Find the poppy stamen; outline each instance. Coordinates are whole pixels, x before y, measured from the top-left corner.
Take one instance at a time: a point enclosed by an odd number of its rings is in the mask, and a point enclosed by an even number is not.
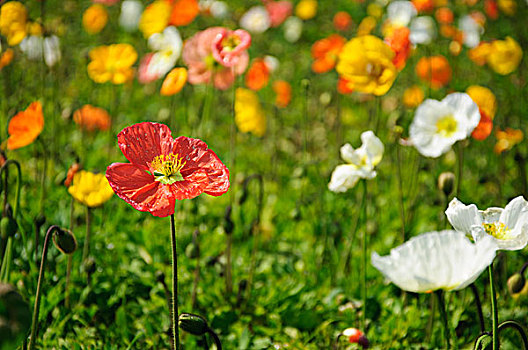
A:
[[[160,182],[163,184],[172,184],[178,181],[184,180],[183,176],[181,175],[180,170],[185,166],[186,162],[182,162],[183,158],[179,158],[178,154],[170,154],[166,155],[160,155],[154,158],[150,165],[153,170],[153,174],[155,178],[155,180]]]

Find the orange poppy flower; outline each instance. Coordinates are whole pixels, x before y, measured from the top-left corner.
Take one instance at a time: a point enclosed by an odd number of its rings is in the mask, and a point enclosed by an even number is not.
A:
[[[418,61],[415,69],[416,73],[420,79],[424,81],[429,84],[432,88],[437,89],[443,87],[448,84],[451,79],[452,75],[452,71],[448,61],[443,55],[437,55],[439,56],[423,57]]]
[[[434,4],[433,0],[412,0],[411,2],[415,7],[418,13],[431,12],[434,8]]]
[[[292,90],[291,86],[288,82],[281,80],[274,82],[272,87],[274,91],[276,94],[276,98],[275,103],[279,108],[283,108],[287,107],[291,100],[292,94]]]
[[[0,70],[4,67],[10,64],[14,56],[14,51],[10,48],[9,48],[5,50],[5,51],[0,57]]]
[[[476,64],[480,66],[482,66],[486,64],[488,55],[490,54],[491,50],[491,44],[487,42],[481,42],[477,47],[473,48],[468,51],[468,57]]]
[[[170,24],[177,26],[185,26],[193,22],[193,21],[200,11],[198,1],[196,0],[176,0],[172,2],[172,9],[169,21],[169,25]]]
[[[263,88],[268,84],[270,73],[270,71],[263,59],[255,59],[248,70],[245,80],[246,86],[255,91],[257,91]]]
[[[501,130],[497,130],[496,135],[498,141],[497,142],[494,148],[494,152],[497,154],[510,150],[514,146],[522,141],[524,136],[522,131],[517,129],[507,128],[503,131]]]
[[[111,122],[109,114],[103,109],[87,104],[82,107],[74,112],[73,119],[75,123],[79,125],[83,129],[89,131],[93,131],[97,129],[103,131],[109,129]]]
[[[471,135],[474,139],[481,141],[485,140],[491,133],[491,132],[493,128],[493,122],[491,118],[485,113],[480,109],[479,110],[481,117],[481,118],[478,125],[477,126],[473,131]]]
[[[497,2],[494,0],[485,0],[484,5],[484,9],[487,16],[492,20],[496,20],[499,16],[499,11]]]
[[[27,109],[16,114],[9,122],[8,129],[9,137],[7,141],[7,149],[12,150],[17,149],[29,145],[39,136],[43,129],[44,125],[44,121],[41,102],[37,101],[30,104],[30,105]]]
[[[443,7],[436,10],[435,16],[437,20],[440,24],[449,24],[453,23],[454,18],[454,14],[453,13],[450,9],[446,7]]]
[[[353,88],[350,87],[351,85],[347,79],[341,77],[338,79],[337,86],[337,91],[341,94],[348,94],[353,92],[354,91]]]
[[[409,39],[410,31],[407,27],[398,27],[393,30],[391,35],[385,38],[385,41],[391,48],[394,51],[395,55],[392,61],[396,68],[400,70],[404,68],[407,60],[410,55],[411,49],[411,43]]]
[[[69,187],[72,183],[74,176],[81,168],[80,164],[76,162],[71,165],[68,170],[67,173],[66,179],[64,181],[64,186]]]
[[[316,73],[324,73],[329,71],[334,68],[337,62],[339,53],[340,53],[346,41],[346,39],[337,34],[333,34],[328,37],[317,41],[313,45],[311,49],[311,54],[315,61],[312,64],[312,70]]]
[[[334,26],[337,30],[344,31],[350,28],[352,24],[352,20],[351,16],[347,12],[341,11],[336,13],[333,19],[333,22]]]
[[[178,67],[171,70],[167,75],[162,85],[160,92],[161,96],[170,96],[175,94],[181,91],[185,84],[187,80],[187,69],[183,67]]]

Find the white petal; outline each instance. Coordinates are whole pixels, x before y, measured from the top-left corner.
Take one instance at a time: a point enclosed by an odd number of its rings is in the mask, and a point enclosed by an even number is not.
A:
[[[504,210],[505,209],[494,207],[490,207],[483,211],[479,211],[482,217],[483,221],[483,223],[496,223],[500,221],[500,219],[501,215]]]
[[[506,206],[504,210],[500,216],[500,222],[505,224],[508,228],[513,230],[517,227],[521,227],[528,223],[528,202],[521,196],[519,196],[510,201]]]
[[[484,239],[492,239],[497,246],[499,250],[519,250],[524,248],[528,243],[528,224],[521,227],[510,233],[509,239],[498,239],[488,234],[482,226],[472,226],[471,234],[476,242],[478,242]]]
[[[472,226],[477,225],[482,226],[483,219],[477,208],[474,204],[467,205],[467,206],[456,198],[454,198],[450,203],[445,213],[447,216],[449,222],[450,222],[454,229],[465,234],[470,234]]]
[[[329,190],[336,192],[346,192],[350,188],[354,187],[358,181],[360,177],[356,167],[352,165],[338,165],[334,170],[332,174],[330,183],[328,185]]]
[[[344,144],[340,149],[341,158],[346,162],[350,164],[359,164],[360,160],[360,158],[357,153],[352,146],[348,143]]]
[[[480,118],[479,108],[469,95],[465,93],[453,93],[446,96],[442,101],[447,104],[452,108],[454,112],[454,116],[458,123],[457,127],[465,134],[462,138],[459,138],[459,140],[468,137],[476,127],[479,124]]]
[[[391,250],[390,255],[382,257],[373,252],[371,259],[372,263],[384,276],[404,290],[415,292],[426,292],[439,289],[451,290],[456,289],[461,289],[473,282],[492,261],[495,255],[497,246],[491,239],[487,238],[476,244],[472,244],[464,233],[449,230],[438,232],[430,232],[412,238],[402,245]]]
[[[413,19],[410,25],[410,33],[409,38],[412,44],[429,44],[435,39],[436,35],[436,28],[434,20],[429,16],[421,16]]]
[[[364,146],[369,160],[372,166],[376,166],[381,160],[383,156],[384,150],[384,146],[380,139],[370,130],[361,134],[361,139],[363,144],[362,147]]]
[[[407,26],[412,18],[417,15],[417,11],[412,2],[408,1],[403,1],[398,0],[398,1],[391,1],[387,7],[387,16],[389,20],[393,25],[400,26]]]

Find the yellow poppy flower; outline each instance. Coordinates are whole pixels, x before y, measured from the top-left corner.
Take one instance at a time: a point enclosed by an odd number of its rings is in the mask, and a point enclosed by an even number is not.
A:
[[[493,120],[495,116],[497,108],[497,103],[496,98],[492,91],[488,88],[476,85],[473,85],[467,88],[466,92],[477,105],[481,111],[483,111],[489,118]]]
[[[406,107],[411,108],[415,108],[421,104],[424,99],[424,93],[422,89],[418,86],[417,85],[413,85],[405,90],[403,96],[403,103]]]
[[[352,90],[365,93],[371,93],[378,96],[384,95],[391,87],[397,75],[397,70],[392,61],[394,57],[394,53],[387,44],[377,37],[369,35],[352,38],[343,48],[339,56],[339,60],[336,69],[342,79],[347,80],[347,87]]]
[[[522,48],[520,46],[514,39],[507,36],[505,40],[496,40],[491,43],[489,54],[486,56],[488,65],[497,73],[503,75],[509,74],[516,70],[522,58],[523,54]]]
[[[0,34],[4,35],[7,39],[8,45],[13,46],[17,45],[26,37],[27,33],[26,23],[27,21],[27,9],[22,3],[15,1],[11,1],[4,4],[0,9]]]
[[[266,118],[261,108],[258,96],[254,91],[242,88],[238,88],[236,91],[235,102],[235,122],[239,130],[245,133],[250,132],[259,137],[263,136],[266,130]]]
[[[91,61],[88,65],[88,74],[91,79],[97,83],[104,83],[110,81],[114,84],[122,84],[129,81],[133,78],[134,72],[133,68],[131,67],[137,59],[137,52],[130,44],[115,44],[113,45],[97,47],[91,50],[89,54]]]
[[[145,38],[149,38],[153,34],[162,32],[168,25],[171,13],[171,7],[167,1],[161,0],[157,0],[145,8],[145,9],[141,16],[139,23],[139,29],[143,34]]]
[[[303,20],[307,20],[312,18],[316,16],[318,4],[316,0],[301,0],[297,5],[295,11],[296,16],[302,19]]]
[[[81,170],[74,175],[73,180],[73,184],[67,189],[74,199],[91,208],[100,206],[110,199],[114,193],[108,182],[104,174],[97,174],[87,171]]]
[[[108,13],[106,9],[103,5],[99,4],[94,4],[85,10],[82,20],[83,22],[83,26],[86,32],[90,34],[96,34],[100,32],[106,25],[108,20]]]

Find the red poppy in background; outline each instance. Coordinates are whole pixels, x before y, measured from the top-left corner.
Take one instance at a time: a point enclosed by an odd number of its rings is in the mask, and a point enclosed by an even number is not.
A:
[[[193,22],[196,17],[200,11],[199,7],[198,0],[172,0],[168,1],[172,4],[172,11],[170,15],[169,24],[177,26],[185,26]]]
[[[293,9],[293,5],[290,1],[282,0],[284,1],[279,1],[265,0],[264,3],[266,9],[269,15],[271,27],[276,27],[280,25],[291,15]]]
[[[106,176],[114,192],[122,199],[140,211],[149,211],[153,216],[164,217],[174,214],[176,200],[189,199],[204,193],[214,196],[220,196],[229,190],[229,171],[212,150],[203,141],[183,136],[173,139],[169,128],[163,124],[148,122],[143,122],[123,129],[118,135],[118,146],[130,163],[113,163],[107,168]]]
[[[393,31],[391,35],[385,38],[385,42],[388,44],[395,54],[392,62],[396,67],[396,68],[400,70],[404,68],[407,60],[409,58],[411,51],[411,43],[409,38],[410,30],[406,27],[398,27]]]
[[[312,64],[312,70],[316,73],[324,73],[329,71],[333,69],[337,62],[339,54],[346,42],[346,39],[341,36],[336,34],[332,34],[326,38],[321,39],[317,41],[312,45],[311,52],[312,58],[315,60]]]

